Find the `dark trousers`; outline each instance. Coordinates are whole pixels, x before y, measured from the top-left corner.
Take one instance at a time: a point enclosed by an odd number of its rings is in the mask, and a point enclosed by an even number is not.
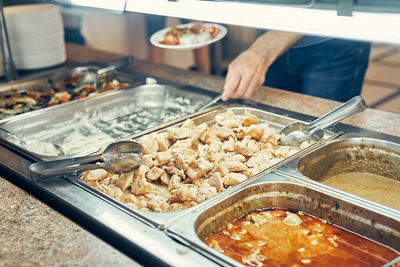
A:
[[[265,85],[272,87],[329,99],[344,102],[355,96],[360,94],[369,59],[370,47],[370,43],[366,42],[353,41],[340,39],[332,39],[318,44],[300,48],[293,48],[289,50],[281,56],[272,64],[267,73]]]

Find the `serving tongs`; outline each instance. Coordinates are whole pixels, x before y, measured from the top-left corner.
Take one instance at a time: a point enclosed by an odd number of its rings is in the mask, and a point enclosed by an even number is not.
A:
[[[78,87],[89,84],[94,84],[98,85],[100,82],[101,77],[102,77],[108,73],[122,68],[129,65],[133,63],[133,57],[129,56],[115,62],[103,68],[99,69],[95,71],[91,70],[84,71],[82,77],[78,78],[76,81],[77,87]]]
[[[130,172],[136,169],[141,164],[143,147],[138,143],[131,141],[118,141],[107,146],[103,153],[79,157],[64,159],[38,162],[34,163],[29,166],[32,180],[38,181],[55,176],[65,174],[94,169],[104,169],[110,173],[119,174]]]
[[[324,136],[323,130],[328,127],[350,116],[363,111],[367,108],[367,106],[363,98],[359,95],[354,97],[340,106],[312,122],[307,124],[299,122],[296,122],[288,125],[281,130],[280,133],[285,135],[280,141],[281,145],[297,146],[306,141],[310,141],[312,137],[316,137],[320,139]]]

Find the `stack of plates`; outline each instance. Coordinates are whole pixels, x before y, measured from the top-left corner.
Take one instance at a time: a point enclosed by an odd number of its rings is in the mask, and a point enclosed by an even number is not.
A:
[[[66,59],[63,22],[59,8],[55,5],[43,4],[33,4],[31,5],[25,5],[9,6],[4,8],[5,18],[13,57],[17,69],[34,69],[48,67],[63,63]]]

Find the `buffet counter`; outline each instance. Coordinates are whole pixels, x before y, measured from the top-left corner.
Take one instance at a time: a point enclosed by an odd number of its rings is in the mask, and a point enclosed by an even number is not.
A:
[[[43,197],[43,192],[33,189],[15,174],[19,169],[28,167],[30,161],[20,161],[18,156],[12,157],[13,153],[3,154],[9,149],[0,146],[0,162],[8,168],[1,168],[0,189],[0,200],[2,204],[0,208],[0,265],[10,266],[33,265],[75,265],[122,266],[138,264],[120,251],[123,245],[114,240],[112,236],[105,235],[89,222],[81,220],[79,216],[75,216],[73,208],[65,209],[50,197]],[[265,87],[255,94],[253,100],[270,106],[316,117],[321,116],[339,105],[337,102]],[[222,90],[224,81],[222,77],[212,76],[161,65],[155,65],[144,61],[136,60],[131,67],[132,71],[144,74],[149,77],[157,77],[208,90],[218,92]],[[342,123],[377,132],[376,138],[381,133],[400,137],[400,115],[371,109],[367,110],[343,121]],[[67,44],[68,61],[77,63],[92,62],[110,63],[122,55],[103,52],[72,44]],[[177,252],[184,259],[186,252],[182,250]],[[142,258],[141,263],[147,264]]]

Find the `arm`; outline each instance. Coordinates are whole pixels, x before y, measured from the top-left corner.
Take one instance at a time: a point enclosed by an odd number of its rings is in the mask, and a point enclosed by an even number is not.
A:
[[[248,49],[243,52],[230,63],[228,67],[228,72],[226,77],[222,99],[225,101],[230,98],[250,98],[255,91],[264,83],[266,73],[270,65],[281,55],[304,36],[300,34],[276,31],[268,31],[257,39]]]

